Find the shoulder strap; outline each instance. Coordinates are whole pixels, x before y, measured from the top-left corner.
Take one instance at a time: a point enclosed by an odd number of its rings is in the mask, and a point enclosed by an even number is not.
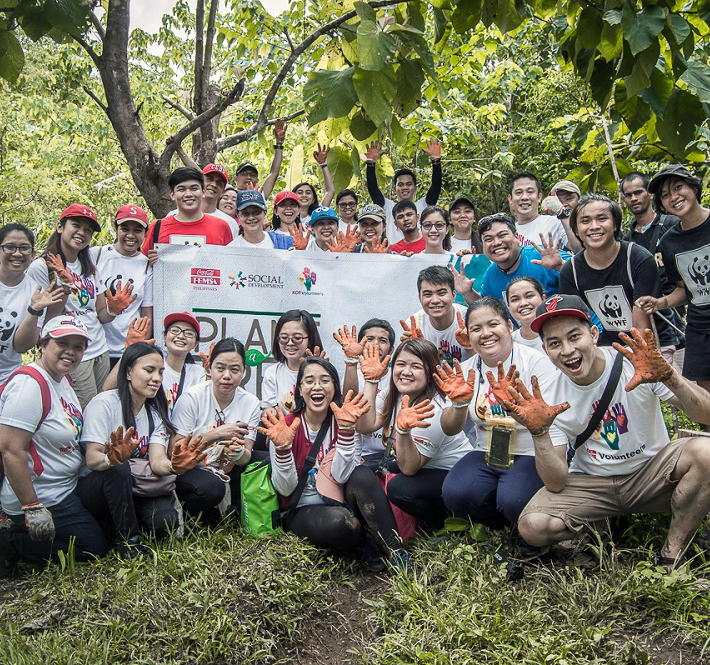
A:
[[[631,240],[630,242],[629,240],[627,250],[627,258],[626,265],[628,278],[630,282],[632,289],[634,288],[634,281],[631,269],[631,256],[634,244]]]
[[[572,267],[573,277],[575,285],[575,287],[579,292],[579,287],[576,269],[575,258],[576,255],[572,255],[570,259],[570,263]]]
[[[157,219],[153,227],[153,245],[157,244],[158,242],[161,225],[162,219]]]
[[[43,375],[35,368],[28,366],[17,368],[0,387],[0,396],[9,383],[15,376],[22,375],[26,375],[32,377],[39,385],[41,393],[42,407],[42,413],[39,421],[37,425],[38,430],[48,415],[51,408],[51,397],[49,385]]]
[[[313,467],[325,436],[330,426],[331,417],[328,417],[322,424],[306,458],[298,479],[298,483],[289,500],[286,512],[290,512],[296,508],[306,484],[309,472]]]
[[[622,370],[623,364],[623,358],[622,354],[617,352],[608,381],[600,400],[585,430],[577,436],[574,445],[575,452],[582,444],[584,444],[597,428],[607,410],[618,385]]]
[[[180,396],[183,390],[186,374],[186,364],[183,364],[182,370],[181,371],[179,384],[177,393],[175,397],[175,401]]]

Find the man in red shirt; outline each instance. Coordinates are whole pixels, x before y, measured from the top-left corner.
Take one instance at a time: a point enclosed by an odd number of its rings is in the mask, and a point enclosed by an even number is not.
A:
[[[227,246],[233,238],[229,225],[223,220],[202,212],[202,204],[204,185],[204,177],[198,170],[186,167],[175,169],[169,179],[170,198],[177,204],[177,213],[151,223],[141,250],[153,262],[157,256],[153,246],[157,243],[195,245],[210,244]]]
[[[421,253],[425,248],[425,241],[420,232],[418,223],[419,217],[416,206],[411,200],[402,200],[394,206],[392,212],[396,226],[401,230],[404,235],[404,239],[391,246],[391,252],[400,254],[406,252],[413,253]]]

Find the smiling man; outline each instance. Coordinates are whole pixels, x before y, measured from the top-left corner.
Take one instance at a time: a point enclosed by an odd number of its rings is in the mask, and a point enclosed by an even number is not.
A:
[[[392,212],[399,234],[403,239],[390,246],[391,252],[400,254],[405,252],[420,253],[425,249],[426,243],[420,231],[418,222],[419,218],[417,206],[411,201],[405,200],[398,203],[393,207]],[[388,232],[388,239],[391,237]]]
[[[710,443],[699,436],[670,442],[659,403],[664,400],[682,409],[694,420],[710,419],[710,395],[683,377],[666,362],[655,347],[649,329],[643,336],[635,329],[621,339],[629,348],[597,348],[598,335],[586,304],[577,296],[557,295],[541,304],[530,327],[541,335],[546,353],[562,373],[551,397],[552,406],[545,403],[538,390],[531,395],[520,385],[512,392],[501,385],[494,391],[508,411],[532,433],[535,448],[536,468],[545,486],[534,496],[522,512],[517,528],[528,543],[540,547],[572,538],[609,517],[632,513],[672,512],[672,519],[666,540],[660,551],[659,562],[671,569],[684,563],[683,554],[694,532],[710,509]],[[564,447],[552,446],[551,429],[562,430],[576,450],[569,470]],[[610,396],[596,427],[589,426],[609,383]]]

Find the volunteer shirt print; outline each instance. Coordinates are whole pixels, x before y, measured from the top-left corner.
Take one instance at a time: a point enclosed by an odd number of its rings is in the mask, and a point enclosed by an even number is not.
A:
[[[85,444],[91,442],[105,445],[110,439],[111,433],[117,430],[119,426],[123,427],[124,436],[128,428],[123,421],[121,405],[118,390],[114,389],[97,394],[86,407],[84,413],[84,426],[81,436],[81,442]],[[149,422],[145,404],[135,417],[135,435],[139,442],[138,448],[132,453],[131,457],[144,459],[148,457],[149,445],[154,444],[167,446],[167,439],[164,425],[156,410],[152,411],[154,427],[152,435],[150,433]]]
[[[600,476],[625,475],[637,471],[670,442],[662,415],[660,401],[668,401],[674,394],[662,383],[642,384],[629,392],[624,391],[635,372],[633,365],[624,358],[621,376],[609,406],[597,430],[575,453],[570,470]],[[592,385],[582,386],[576,384],[562,373],[553,388],[552,404],[560,404],[566,400],[572,407],[556,417],[553,427],[559,428],[573,445],[577,436],[584,431],[604,391],[617,351],[610,347],[599,347],[605,358],[605,368],[601,376]]]
[[[27,308],[38,285],[26,275],[18,285],[11,287],[0,282],[0,383],[4,382],[14,370],[21,366],[21,355],[15,351],[13,343],[16,329],[27,314]],[[44,317],[40,316],[38,320],[38,327],[41,327]]]
[[[355,434],[361,438],[362,448],[363,454],[375,454],[384,452],[383,433],[383,428],[369,434]],[[389,388],[391,372],[389,367],[387,371],[380,379],[377,387],[376,396],[383,392],[387,392]],[[359,366],[357,367],[358,387],[358,391],[364,391],[366,383]]]
[[[429,316],[424,313],[423,309],[417,311],[414,315],[417,327],[421,329],[424,338],[434,344],[439,352],[440,360],[446,360],[449,364],[455,359],[461,362],[469,357],[468,351],[459,345],[455,338],[455,334],[459,327],[456,311],[460,312],[465,321],[467,307],[454,303],[453,306],[455,310],[454,314],[453,323],[447,328],[443,330],[437,330],[433,325]],[[409,318],[406,321],[409,326]]]
[[[441,425],[441,419],[444,409],[452,404],[449,400],[435,396],[431,403],[434,408],[434,414],[428,421],[431,425],[426,428],[413,428],[410,432],[413,441],[420,454],[430,458],[424,467],[434,469],[449,470],[465,455],[472,450],[468,437],[462,432],[455,435],[446,435]],[[383,412],[385,400],[389,391],[382,391],[377,395],[376,404],[376,409],[379,414]],[[395,424],[397,414],[401,406],[402,395],[400,396],[392,417],[391,423]],[[397,444],[395,440],[395,453]],[[383,428],[387,429],[388,423]]]
[[[37,369],[46,380],[49,387],[51,403],[49,412],[41,427],[37,428],[42,412],[42,400],[40,386],[34,378],[24,375],[17,376],[8,383],[0,399],[0,423],[32,433],[33,454],[28,450],[26,454],[30,477],[38,500],[46,506],[54,506],[66,498],[75,488],[83,463],[79,444],[83,423],[82,411],[74,391],[66,377],[58,383],[34,362],[29,366]],[[0,503],[8,514],[18,515],[22,513],[21,505],[5,477],[0,494]]]
[[[486,372],[491,372],[494,377],[498,376],[497,366],[493,367],[487,365],[476,355],[461,365],[465,378],[472,368],[475,372],[475,387],[474,396],[467,413],[474,427],[469,429],[468,433],[474,450],[485,450],[487,442],[486,420],[491,417],[504,417],[509,415],[498,402],[490,386]],[[537,376],[543,397],[548,404],[551,397],[553,385],[558,381],[560,373],[544,353],[514,342],[512,352],[503,363],[503,368],[507,372],[511,364],[515,364],[521,380],[528,390],[532,391],[531,376]],[[534,443],[531,435],[525,427],[516,422],[516,445],[514,454],[534,456]],[[567,438],[559,431],[551,430],[550,435],[554,446],[567,445]]]
[[[147,258],[139,252],[134,256],[123,256],[111,245],[101,247],[92,247],[90,251],[92,258],[104,281],[107,290],[115,295],[118,282],[121,281],[121,288],[125,288],[127,284],[131,284],[133,288],[132,295],[137,298],[120,314],[104,327],[109,353],[112,358],[119,358],[124,351],[126,335],[131,321],[140,316],[141,307],[153,307],[152,293],[153,271],[148,266]]]
[[[164,368],[162,384],[168,403],[168,412],[171,416],[177,400],[180,383],[181,372],[177,372],[170,367],[166,361]],[[182,388],[183,392],[188,389],[206,380],[204,368],[201,364],[186,363],[184,366],[185,372],[185,377]]]
[[[618,332],[628,332],[633,324],[633,303],[642,296],[660,297],[661,293],[660,279],[657,266],[652,254],[640,246],[621,241],[619,252],[610,266],[600,270],[590,267],[586,260],[586,251],[580,252],[563,266],[560,273],[560,293],[577,295],[582,298],[597,316],[603,327],[599,340],[599,346],[608,346],[618,340]],[[629,270],[633,281],[629,277]]]
[[[670,281],[675,284],[683,282],[688,302],[687,328],[696,333],[706,334],[710,328],[710,215],[700,226],[684,231],[680,224],[673,226],[661,239],[659,245],[667,275]]]
[[[279,362],[268,365],[263,375],[261,390],[262,395],[261,408],[266,409],[271,407],[278,406],[286,413],[290,413],[294,407],[294,399],[295,385],[297,374],[297,370],[292,370],[284,363]]]
[[[537,218],[525,224],[516,223],[517,234],[520,241],[521,247],[532,246],[532,242],[541,247],[540,233],[542,233],[546,243],[549,241],[549,233],[552,233],[553,242],[555,243],[561,238],[561,248],[567,247],[568,241],[567,236],[561,221],[557,217],[549,215],[539,215]]]
[[[95,273],[86,277],[82,277],[81,261],[77,260],[65,265],[70,272],[73,284],[75,288],[69,296],[63,312],[73,314],[83,322],[90,336],[87,348],[83,357],[84,361],[96,358],[108,350],[106,338],[103,326],[98,319],[96,311],[96,301],[98,296],[105,291],[105,286],[100,270],[96,269]],[[27,275],[44,289],[48,288],[49,282],[48,268],[44,258],[37,258],[29,267]]]

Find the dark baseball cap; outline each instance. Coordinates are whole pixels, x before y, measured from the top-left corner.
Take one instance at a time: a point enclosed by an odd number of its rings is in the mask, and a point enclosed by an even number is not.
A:
[[[550,318],[563,315],[576,317],[580,319],[592,323],[591,311],[580,297],[573,295],[565,295],[559,294],[547,298],[542,304],[537,307],[535,319],[531,322],[530,326],[533,331],[539,334],[543,324]]]
[[[469,198],[465,197],[458,197],[450,204],[448,210],[451,214],[451,210],[460,203],[464,203],[475,210],[475,207],[473,203]]]
[[[664,167],[654,175],[649,184],[648,189],[649,193],[655,194],[660,188],[663,181],[669,177],[674,176],[685,178],[692,178],[693,174],[687,167],[680,164],[675,164]]]
[[[244,170],[249,169],[253,170],[254,171],[258,174],[258,169],[253,163],[249,162],[242,162],[237,168],[236,173],[237,175]]]
[[[239,190],[237,197],[237,203],[236,205],[238,212],[249,206],[256,206],[266,211],[266,203],[262,193],[255,189]]]

